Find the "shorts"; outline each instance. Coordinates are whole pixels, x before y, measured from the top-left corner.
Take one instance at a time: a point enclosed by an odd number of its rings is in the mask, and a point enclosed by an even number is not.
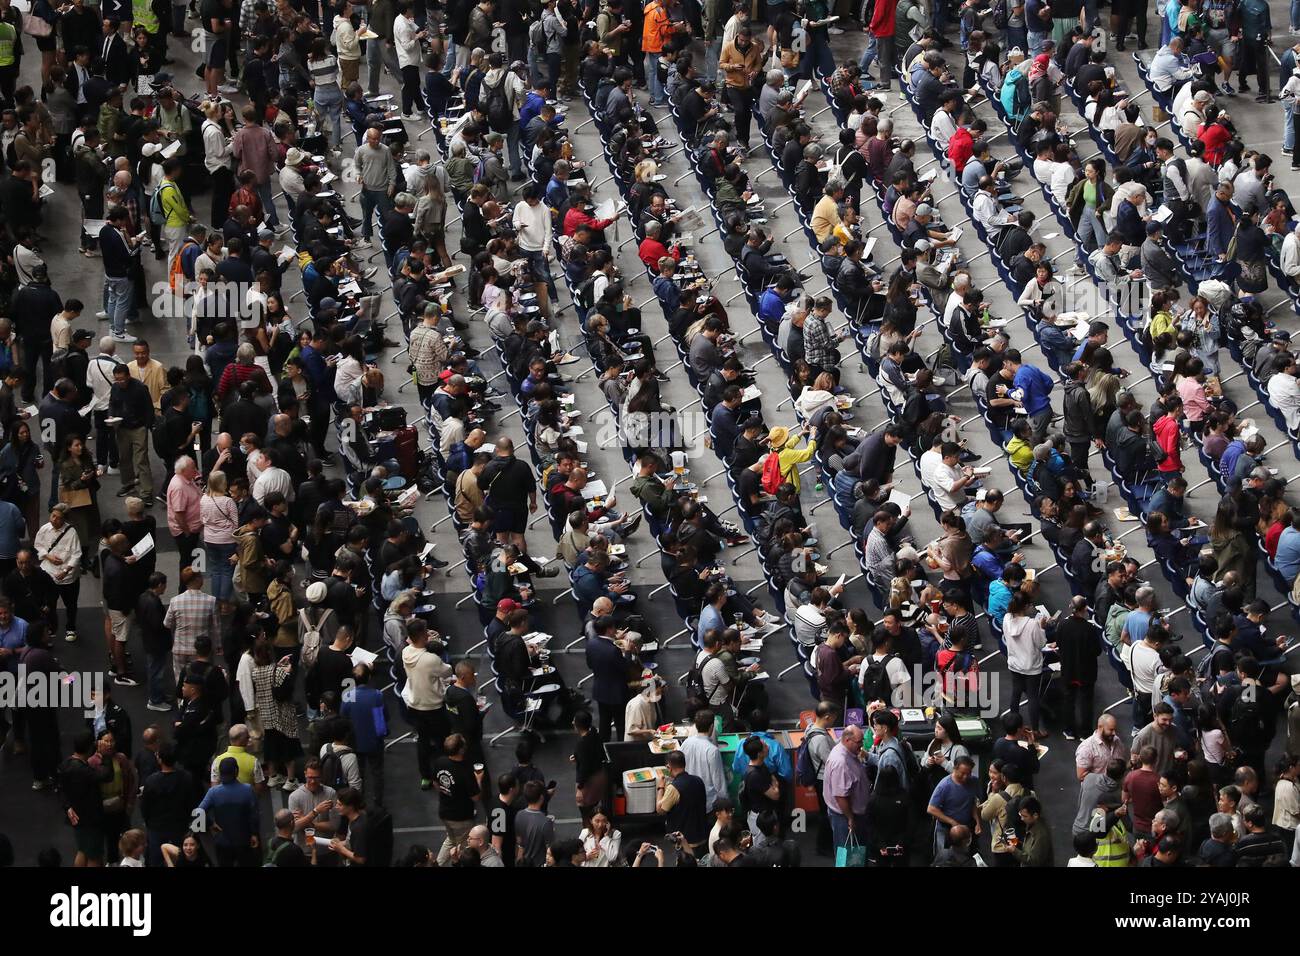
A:
[[[493,511],[492,530],[499,533],[525,534],[529,514],[527,510],[513,507],[499,507],[489,501],[488,505]]]
[[[436,224],[428,227],[425,234],[426,241],[432,243],[439,243],[444,241],[445,237],[445,226],[442,224]]]
[[[129,616],[122,612],[111,609],[106,609],[112,634],[115,641],[124,644],[127,642],[129,633]]]
[[[39,37],[34,37],[36,44],[38,50],[42,52],[56,52],[57,48],[57,38],[52,32],[50,35]]]
[[[102,860],[105,856],[105,835],[101,828],[88,825],[79,825],[74,827],[74,844],[77,852],[82,854],[91,859]]]
[[[224,68],[226,64],[227,54],[227,42],[225,38],[216,38],[211,43],[208,56],[205,62],[209,68],[220,69]]]
[[[1208,46],[1222,57],[1230,58],[1236,53],[1236,42],[1230,39],[1230,31],[1225,28],[1222,29],[1209,29],[1205,35]]]

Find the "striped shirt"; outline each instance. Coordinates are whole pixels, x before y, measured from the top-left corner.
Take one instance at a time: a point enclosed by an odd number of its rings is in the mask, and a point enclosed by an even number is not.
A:
[[[338,69],[337,60],[332,56],[328,56],[320,60],[311,59],[307,62],[308,69],[317,89],[332,87],[338,87]]]

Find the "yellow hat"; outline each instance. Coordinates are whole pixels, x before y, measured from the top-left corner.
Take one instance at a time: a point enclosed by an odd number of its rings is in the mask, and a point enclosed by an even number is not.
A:
[[[779,450],[785,447],[789,438],[789,430],[783,426],[778,426],[771,429],[768,435],[768,442],[770,447],[774,449]]]

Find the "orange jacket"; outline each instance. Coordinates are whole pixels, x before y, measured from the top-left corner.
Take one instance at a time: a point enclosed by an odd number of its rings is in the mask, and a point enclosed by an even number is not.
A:
[[[661,53],[666,42],[672,31],[668,15],[665,7],[661,0],[652,0],[644,9],[642,52],[651,53]]]

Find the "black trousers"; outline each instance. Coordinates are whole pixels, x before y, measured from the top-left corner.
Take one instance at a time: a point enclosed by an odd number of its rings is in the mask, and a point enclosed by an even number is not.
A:
[[[625,712],[626,704],[616,704],[597,701],[598,715],[598,724],[596,729],[602,741],[607,742],[611,740],[608,730],[613,729],[615,742],[621,742],[624,738],[626,726],[625,721]]]
[[[402,91],[402,111],[404,115],[409,115],[414,108],[418,107],[421,112],[425,111],[425,106],[420,86],[420,72],[418,66],[413,65],[400,68],[403,82]]]
[[[235,189],[235,178],[232,170],[227,167],[223,167],[212,173],[210,178],[212,191],[210,226],[219,231],[229,215],[229,204]]]
[[[417,764],[422,779],[432,779],[432,763],[435,755],[441,752],[443,743],[450,732],[450,722],[444,707],[433,710],[408,709],[409,719],[417,733]]]
[[[52,339],[48,339],[25,343],[22,352],[22,364],[25,376],[22,388],[23,401],[30,403],[35,400],[37,382],[36,377],[36,368],[39,359],[42,371],[42,388],[39,394],[43,395],[51,390],[53,384],[50,373],[53,346]]]
[[[729,86],[726,88],[727,100],[734,112],[734,122],[737,141],[744,147],[748,149],[753,108],[753,94],[749,87],[740,88]]]
[[[1237,63],[1239,74],[1239,86],[1244,85],[1248,75],[1252,70],[1255,74],[1258,88],[1257,93],[1267,95],[1270,91],[1269,71],[1270,67],[1268,50],[1262,41],[1249,38],[1243,34],[1240,44]]]
[[[25,713],[28,736],[29,757],[32,769],[33,779],[39,781],[49,780],[55,777],[61,758],[60,740],[57,713],[53,708],[29,708]]]
[[[189,533],[191,534],[173,535],[173,539],[177,545],[181,569],[190,566],[193,560],[195,550],[200,547],[201,537],[199,533]],[[178,578],[178,590],[180,585]]]
[[[1068,681],[1064,689],[1065,705],[1065,729],[1081,739],[1091,734],[1094,724],[1093,706],[1095,684],[1076,684]]]

